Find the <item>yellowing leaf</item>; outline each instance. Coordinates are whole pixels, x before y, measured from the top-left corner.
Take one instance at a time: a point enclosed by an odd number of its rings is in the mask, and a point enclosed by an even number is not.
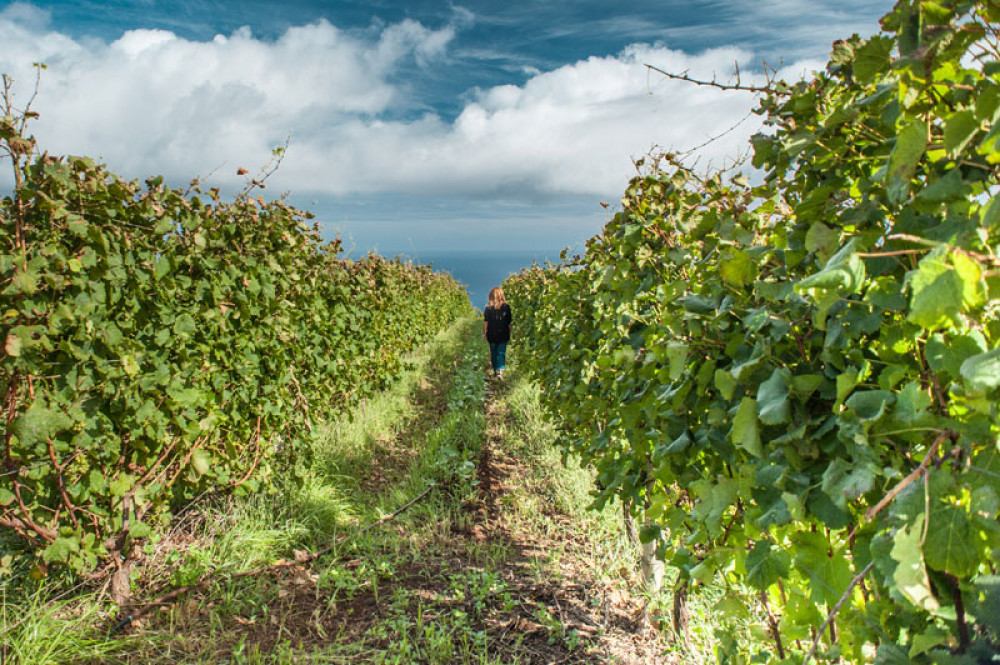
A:
[[[4,347],[6,355],[13,357],[19,356],[22,348],[22,343],[20,338],[12,331],[7,334]]]
[[[203,475],[209,471],[211,459],[211,455],[202,449],[197,449],[192,453],[191,460],[191,464],[198,475]]]

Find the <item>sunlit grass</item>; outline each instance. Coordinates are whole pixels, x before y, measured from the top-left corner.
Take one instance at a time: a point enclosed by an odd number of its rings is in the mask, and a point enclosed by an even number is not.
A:
[[[5,665],[67,665],[98,659],[107,663],[119,662],[114,657],[127,646],[127,640],[110,638],[100,631],[104,606],[85,597],[68,600],[53,600],[50,592],[42,584],[37,590],[15,600],[8,595],[6,588],[0,588],[0,658]]]

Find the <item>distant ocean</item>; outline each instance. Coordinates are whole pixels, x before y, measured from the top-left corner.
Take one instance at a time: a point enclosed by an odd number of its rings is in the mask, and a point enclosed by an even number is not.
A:
[[[489,251],[426,252],[416,253],[406,251],[403,255],[422,265],[432,265],[435,271],[446,271],[467,288],[470,300],[475,307],[482,310],[485,306],[489,291],[493,286],[499,286],[509,275],[518,273],[522,268],[531,266],[534,261],[542,265],[546,260],[555,262],[559,260],[559,252]]]

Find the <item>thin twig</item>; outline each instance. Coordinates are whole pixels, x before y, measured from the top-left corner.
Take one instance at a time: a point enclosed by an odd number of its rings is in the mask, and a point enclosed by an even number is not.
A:
[[[839,610],[849,597],[854,587],[861,582],[874,566],[875,561],[873,559],[861,572],[852,579],[849,585],[841,597],[831,610],[823,624],[815,635],[811,649],[803,660],[802,665],[807,665],[814,655],[818,648],[821,639],[824,632],[833,620]]]
[[[378,526],[396,518],[406,510],[423,498],[433,490],[436,485],[430,485],[425,490],[392,513],[381,518],[375,522],[361,529],[357,534],[359,536]]]
[[[911,256],[930,251],[929,249],[925,250],[918,250],[912,249],[910,250],[901,250],[881,252],[876,252],[858,253],[857,256],[861,258],[879,258],[900,256],[907,255]]]
[[[735,130],[754,114],[754,110],[751,110],[737,122],[727,129],[716,135],[712,136],[702,143],[686,150],[675,153],[676,155],[681,156],[687,155],[703,148],[727,135]]]
[[[1000,266],[1000,257],[964,249],[958,246],[949,248],[951,251],[961,253],[977,261],[995,266]],[[933,249],[945,244],[910,234],[899,233],[887,236],[888,240],[901,240],[925,246]]]
[[[686,72],[682,74],[677,74],[666,71],[652,65],[646,64],[647,68],[671,79],[678,80],[701,86],[715,87],[715,88],[727,91],[743,91],[757,93],[763,93],[773,95],[785,95],[789,94],[788,92],[780,91],[770,86],[764,86],[744,85],[738,81],[736,84],[722,84],[713,79],[712,81],[706,81],[692,78]]]

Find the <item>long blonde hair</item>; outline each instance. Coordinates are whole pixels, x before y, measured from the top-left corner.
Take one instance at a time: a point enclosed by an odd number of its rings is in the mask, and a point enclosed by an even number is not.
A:
[[[506,302],[503,290],[499,287],[493,287],[490,291],[488,295],[487,307],[499,308]]]

